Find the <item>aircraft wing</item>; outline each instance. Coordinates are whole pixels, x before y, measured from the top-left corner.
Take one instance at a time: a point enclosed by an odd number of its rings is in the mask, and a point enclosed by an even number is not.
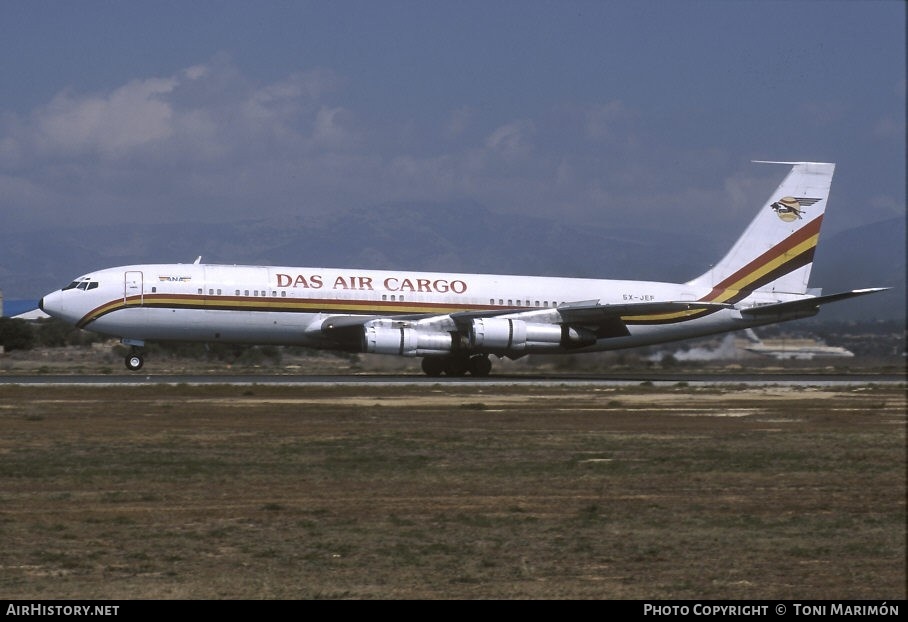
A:
[[[570,303],[556,308],[563,319],[563,323],[571,325],[593,325],[601,321],[612,321],[616,319],[664,315],[706,310],[711,311],[732,308],[731,304],[690,301],[667,301],[621,304],[600,304],[598,300],[579,303]]]
[[[560,324],[572,325],[577,324],[586,324],[593,325],[600,321],[617,319],[627,316],[641,316],[655,314],[675,313],[687,311],[714,310],[732,308],[731,304],[687,301],[668,301],[624,304],[601,304],[598,300],[568,303],[559,306],[555,309],[561,318]],[[482,311],[467,311],[452,313],[451,317],[457,322],[478,318],[495,317],[505,315],[515,315],[539,311],[539,309],[513,308]]]
[[[569,327],[589,329],[598,338],[624,337],[630,335],[627,325],[628,322],[655,322],[667,321],[703,311],[715,311],[732,307],[723,303],[708,303],[689,301],[666,301],[622,304],[602,304],[598,301],[587,301],[560,305],[557,310],[562,319],[561,324]]]
[[[335,343],[358,347],[364,326],[377,320],[389,320],[396,323],[449,326],[448,330],[455,330],[468,335],[473,320],[504,316],[529,322],[588,329],[598,338],[626,336],[630,334],[626,324],[627,320],[661,320],[698,312],[733,308],[731,304],[688,301],[670,301],[618,304],[602,304],[597,300],[567,303],[550,309],[506,308],[470,311],[460,311],[447,314],[356,315],[341,315],[329,316],[310,329]]]
[[[700,311],[714,311],[733,307],[729,304],[688,301],[668,301],[621,304],[601,304],[599,300],[566,303],[554,309],[560,319],[550,321],[550,323],[568,327],[589,329],[598,338],[622,337],[630,334],[627,328],[627,321],[657,321],[681,316]],[[539,310],[514,309],[492,312],[462,312],[451,315],[458,324],[467,325],[475,318],[508,315],[520,320],[522,313],[533,313]],[[547,320],[536,320],[543,322]]]

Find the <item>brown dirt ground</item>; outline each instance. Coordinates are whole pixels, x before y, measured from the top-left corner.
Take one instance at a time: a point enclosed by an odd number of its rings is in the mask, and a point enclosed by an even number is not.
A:
[[[905,387],[786,388],[774,387],[467,388],[441,384],[418,387],[32,387],[0,386],[0,594],[10,599],[486,599],[905,599],[906,593],[905,540]]]

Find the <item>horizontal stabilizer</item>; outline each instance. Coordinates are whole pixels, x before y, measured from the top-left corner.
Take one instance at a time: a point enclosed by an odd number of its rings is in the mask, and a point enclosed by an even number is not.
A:
[[[891,288],[869,288],[863,289],[779,303],[758,306],[741,310],[742,315],[746,317],[781,316],[803,317],[815,314],[818,310],[820,305],[865,295],[885,291]]]

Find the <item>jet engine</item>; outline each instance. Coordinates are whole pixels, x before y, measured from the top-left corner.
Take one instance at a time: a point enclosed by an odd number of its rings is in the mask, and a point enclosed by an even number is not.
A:
[[[366,324],[363,328],[363,352],[407,356],[422,356],[446,354],[452,352],[452,335],[447,332],[421,330],[408,326],[392,326],[372,324]]]
[[[522,320],[502,318],[477,318],[472,321],[470,332],[470,345],[472,349],[485,352],[543,352],[563,348],[577,348],[594,344],[596,340],[595,333],[586,329],[552,324],[530,323]]]

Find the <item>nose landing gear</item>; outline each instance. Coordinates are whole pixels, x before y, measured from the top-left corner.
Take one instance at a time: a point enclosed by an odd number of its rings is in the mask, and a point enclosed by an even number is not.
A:
[[[133,371],[137,371],[141,369],[144,363],[143,355],[137,351],[133,352],[126,356],[125,361],[125,365],[129,370]]]
[[[143,367],[144,363],[143,355],[141,349],[145,344],[142,340],[124,338],[120,341],[125,345],[131,346],[131,351],[125,358],[125,367],[131,371],[138,371]]]

